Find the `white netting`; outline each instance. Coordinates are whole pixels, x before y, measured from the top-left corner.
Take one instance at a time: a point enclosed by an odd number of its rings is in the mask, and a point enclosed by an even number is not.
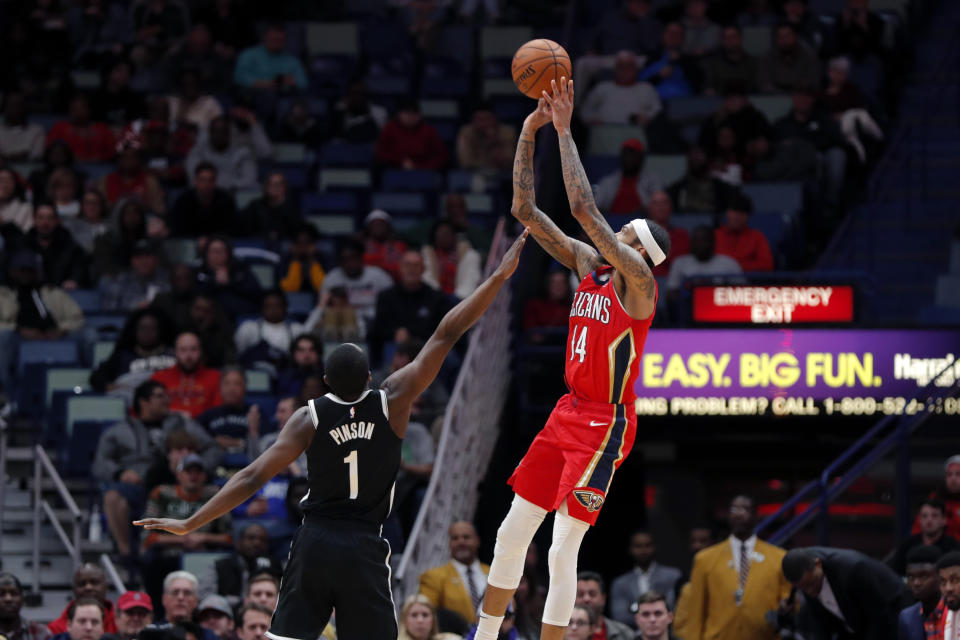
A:
[[[478,486],[485,474],[498,436],[500,417],[510,379],[510,288],[508,283],[502,289],[470,334],[468,348],[444,417],[443,427],[433,471],[426,495],[397,570],[396,601],[398,605],[408,596],[417,591],[419,576],[427,569],[444,563],[449,559],[448,528],[451,522],[462,519],[472,520],[476,508]],[[504,234],[504,220],[500,219],[485,270],[487,276],[496,267],[509,244]]]

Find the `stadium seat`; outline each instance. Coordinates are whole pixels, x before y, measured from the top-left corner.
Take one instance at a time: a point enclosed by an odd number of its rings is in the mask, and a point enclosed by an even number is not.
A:
[[[101,76],[99,72],[88,70],[75,70],[70,73],[71,79],[76,90],[81,91],[90,91],[98,89],[101,83]]]
[[[350,167],[355,166],[366,167],[373,163],[374,149],[372,144],[340,142],[333,142],[323,146],[320,151],[320,161],[323,166],[334,167]]]
[[[243,189],[235,192],[234,199],[237,210],[242,210],[248,206],[252,202],[263,195],[261,189]]]
[[[274,416],[279,399],[273,394],[268,391],[267,393],[248,393],[245,398],[246,402],[252,405],[256,405],[260,408],[261,416],[261,420],[263,424],[269,424]]]
[[[74,424],[81,421],[112,422],[123,420],[127,413],[126,405],[123,399],[117,396],[97,395],[71,395],[66,399],[65,410],[65,435],[69,441],[72,437]]]
[[[58,368],[47,368],[44,390],[44,408],[49,409],[52,405],[54,391],[67,390],[76,393],[90,391],[89,383],[90,369],[82,368]]]
[[[302,164],[298,165],[284,165],[272,167],[273,169],[281,172],[286,180],[289,189],[299,192],[308,187],[308,168],[306,165],[311,164],[308,160]]]
[[[936,282],[935,297],[935,304],[940,307],[955,308],[960,308],[960,276],[951,274],[939,275]]]
[[[69,340],[24,340],[19,343],[18,350],[18,363],[19,371],[22,372],[25,365],[32,363],[38,363],[48,365],[62,365],[69,366],[79,364],[78,347],[76,342]]]
[[[323,235],[350,235],[356,231],[356,223],[354,215],[339,215],[330,214],[319,216],[306,216],[305,220],[312,225]]]
[[[428,120],[429,124],[435,127],[440,138],[447,144],[448,148],[452,148],[457,136],[460,126],[459,120],[451,118],[433,118]]]
[[[90,314],[85,317],[85,329],[90,330],[94,330],[98,336],[118,336],[122,330],[127,318],[126,316],[114,313],[102,313],[98,314]]]
[[[638,138],[646,145],[646,137],[642,127],[630,125],[597,125],[591,128],[589,143],[589,155],[599,155],[618,156],[624,141],[631,138]]]
[[[471,25],[447,25],[440,28],[435,37],[435,51],[443,54],[433,54],[427,58],[425,66],[429,68],[430,64],[442,58],[456,63],[458,72],[467,75],[474,69],[474,52],[477,34],[476,28]]]
[[[101,310],[101,295],[99,290],[95,289],[76,289],[67,292],[85,314]]]
[[[494,215],[494,199],[492,195],[485,193],[468,193],[464,195],[466,207],[469,214],[473,214]]]
[[[336,23],[325,23],[313,22],[306,25],[306,42],[307,52],[311,57],[321,55],[339,55],[355,57],[359,55],[358,31],[357,24],[352,22]]]
[[[743,48],[749,54],[758,58],[764,57],[770,50],[772,46],[772,30],[770,26],[764,25],[752,25],[743,27]]]
[[[778,211],[792,215],[802,209],[803,203],[803,184],[799,182],[782,182],[778,183],[757,183],[744,185],[743,192],[753,201],[754,211]]]
[[[306,193],[301,198],[301,210],[304,215],[318,214],[322,214],[330,212],[340,213],[345,212],[351,213],[358,210],[358,199],[355,193],[349,192],[330,192],[328,193]]]
[[[716,112],[722,104],[722,99],[718,96],[693,96],[691,97],[673,98],[666,102],[667,114],[672,121],[683,124],[698,123]]]
[[[270,289],[276,286],[276,269],[273,264],[261,263],[249,264],[251,272],[263,289]]]
[[[272,160],[276,163],[295,164],[304,162],[306,158],[306,148],[304,144],[300,143],[273,143],[273,155]]]
[[[517,88],[511,78],[485,78],[483,86],[483,96],[488,99],[494,96],[512,96],[517,95]]]
[[[423,215],[427,215],[427,201],[423,193],[383,192],[373,193],[371,199],[371,207],[374,209],[382,209],[388,212],[400,214],[407,213],[414,213]]]
[[[435,191],[441,189],[443,185],[443,175],[438,171],[422,169],[418,170],[388,169],[383,172],[382,179],[382,188],[389,191]]]
[[[706,226],[712,228],[714,227],[714,214],[710,213],[674,213],[670,218],[670,223],[674,226],[687,229],[690,233],[696,226]]]
[[[426,76],[422,79],[421,86],[421,95],[425,98],[459,98],[466,97],[470,91],[470,86],[469,79],[461,76]]]
[[[645,170],[658,177],[665,188],[673,184],[682,178],[686,173],[687,164],[685,155],[648,155],[646,159]]]
[[[411,82],[409,77],[401,76],[371,76],[366,79],[366,83],[368,92],[371,96],[396,96],[405,97],[411,94]]]
[[[453,118],[455,119],[459,117],[459,108],[458,104],[455,100],[433,99],[425,99],[420,101],[420,107],[421,115],[425,118]]]
[[[480,53],[481,59],[486,60],[492,58],[506,58],[511,59],[519,47],[532,38],[532,31],[529,27],[517,26],[488,26],[482,28],[480,35]]]
[[[369,189],[372,185],[372,179],[371,172],[367,169],[332,169],[329,168],[320,170],[319,181],[319,187],[321,191],[327,191],[331,189]]]
[[[92,476],[93,464],[101,435],[118,420],[91,419],[74,420],[68,438],[63,439],[58,462],[58,471],[67,477],[87,477]]]
[[[93,345],[90,360],[92,369],[96,369],[99,365],[110,357],[115,347],[115,342],[111,340],[98,340]]]
[[[753,106],[763,113],[771,124],[782,117],[788,114],[793,107],[792,99],[790,96],[776,95],[751,95],[749,99]]]
[[[196,576],[202,576],[212,570],[214,564],[219,560],[230,556],[231,552],[186,552],[182,554],[182,569]]]
[[[184,263],[194,263],[197,259],[197,249],[195,240],[186,238],[171,238],[164,240],[163,248],[169,262],[173,264]]]
[[[790,227],[792,219],[789,214],[777,212],[761,212],[752,214],[750,221],[750,226],[764,233],[770,245],[771,250],[776,254],[783,241],[786,233]]]
[[[256,369],[247,369],[245,372],[245,378],[247,393],[269,393],[272,388],[271,380],[269,374],[264,371]]]
[[[619,170],[620,162],[618,155],[588,155],[584,161],[584,168],[590,180],[595,184],[609,174]]]
[[[314,293],[309,292],[287,292],[286,295],[289,313],[295,315],[308,315],[316,306]]]

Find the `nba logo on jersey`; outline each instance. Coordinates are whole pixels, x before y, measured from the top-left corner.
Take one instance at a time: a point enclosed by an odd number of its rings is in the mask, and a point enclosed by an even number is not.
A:
[[[351,419],[355,418],[356,414],[356,410],[355,407],[351,407],[349,413]]]
[[[573,493],[577,500],[590,512],[598,511],[602,507],[604,500],[603,496],[588,489],[577,489],[573,491]]]

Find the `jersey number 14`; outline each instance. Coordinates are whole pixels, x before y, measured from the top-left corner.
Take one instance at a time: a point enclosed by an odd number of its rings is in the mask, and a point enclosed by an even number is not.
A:
[[[570,361],[574,360],[575,357],[579,356],[579,362],[583,363],[586,356],[586,344],[588,327],[584,326],[578,333],[576,324],[571,328],[571,341],[570,345],[571,349]]]

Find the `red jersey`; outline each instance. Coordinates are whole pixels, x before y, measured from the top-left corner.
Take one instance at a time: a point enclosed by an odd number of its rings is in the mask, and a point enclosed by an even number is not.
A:
[[[613,268],[605,265],[583,278],[575,294],[570,313],[565,372],[566,384],[574,396],[595,402],[630,405],[635,403],[636,395],[633,387],[639,372],[640,358],[654,314],[644,320],[637,320],[629,316],[615,292],[612,276]]]

